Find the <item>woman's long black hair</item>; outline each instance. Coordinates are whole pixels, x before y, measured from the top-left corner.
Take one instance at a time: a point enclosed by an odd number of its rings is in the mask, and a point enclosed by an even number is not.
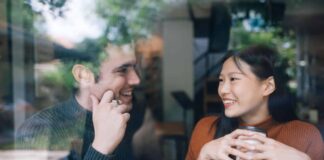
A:
[[[285,122],[298,118],[295,114],[294,108],[295,108],[293,96],[289,93],[285,80],[288,80],[285,76],[284,69],[276,65],[278,54],[275,50],[267,46],[263,45],[254,45],[242,50],[238,52],[228,52],[225,56],[221,62],[222,65],[228,58],[233,57],[236,66],[240,69],[240,60],[245,62],[250,66],[252,71],[260,80],[264,80],[273,75],[276,86],[276,90],[270,95],[268,105],[269,111],[271,115],[273,120],[279,122]],[[215,135],[215,138],[218,138],[230,133],[239,127],[239,118],[230,118],[225,116],[224,109],[219,117],[214,124],[217,128]]]

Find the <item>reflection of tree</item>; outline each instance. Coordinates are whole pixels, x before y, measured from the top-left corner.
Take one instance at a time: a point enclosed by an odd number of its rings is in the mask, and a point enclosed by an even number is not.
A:
[[[32,4],[33,1],[37,1],[43,5],[46,6],[48,6],[49,11],[51,11],[51,14],[54,16],[63,16],[66,9],[64,7],[66,3],[66,0],[25,0],[26,4],[29,4],[29,7],[32,8],[32,6],[30,4]],[[33,9],[34,13],[39,14],[41,15],[43,12],[47,12],[47,10],[40,9],[38,10]]]
[[[296,98],[296,63],[295,59],[296,53],[296,41],[294,33],[290,31],[284,30],[279,26],[270,26],[262,27],[257,31],[248,31],[244,29],[242,25],[234,25],[232,29],[231,48],[235,49],[239,49],[244,48],[251,45],[257,44],[261,44],[269,46],[277,50],[279,54],[279,56],[275,63],[275,67],[274,74],[276,74],[277,79],[276,84],[277,92],[280,97],[275,94],[271,98],[270,103],[276,104],[274,106],[270,111],[271,112],[274,110],[281,110],[280,115],[281,120],[292,118],[296,118],[295,114],[298,108],[297,109],[298,102]],[[277,103],[281,104],[283,105],[277,105]]]
[[[159,16],[158,14],[163,4],[163,0],[128,0],[124,1],[114,0],[94,0],[96,11],[97,16],[104,20],[106,28],[104,28],[104,34],[96,39],[85,39],[81,42],[75,45],[75,49],[80,53],[88,55],[96,59],[97,55],[101,53],[107,42],[120,44],[123,43],[134,42],[136,38],[145,37],[149,37],[155,21]],[[69,1],[65,0],[23,0],[28,8],[31,18],[29,21],[32,25],[35,19],[40,20],[45,20],[45,14],[50,14],[55,17],[64,17],[70,6],[68,6]],[[64,66],[59,66],[58,73],[49,73],[44,76],[47,80],[51,82],[51,86],[55,85],[60,86],[64,86],[70,90],[76,85],[70,71],[74,60],[72,59],[67,60],[63,60]],[[89,66],[96,71],[96,67],[98,67],[98,62],[89,62]],[[35,7],[35,3],[40,3],[42,7]],[[83,3],[83,1],[79,1],[78,3]],[[61,77],[60,76],[64,77],[64,81]],[[40,21],[45,23],[45,21]]]
[[[37,102],[36,100],[34,106],[36,110],[40,110],[46,107],[50,106],[59,102],[65,99],[69,98],[70,93],[68,90],[71,88],[67,88],[67,84],[71,84],[70,80],[71,81],[73,81],[72,77],[67,78],[65,75],[65,72],[62,72],[62,68],[61,64],[55,64],[57,65],[59,69],[50,71],[46,71],[45,73],[42,73],[40,77],[38,77],[39,84],[41,84],[38,88],[38,93]]]
[[[106,30],[105,35],[109,42],[121,43],[129,41],[134,38],[140,37],[144,37],[149,35],[153,24],[157,17],[159,17],[159,13],[160,9],[163,4],[163,0],[129,0],[125,1],[111,0],[97,0],[97,11],[98,15],[105,19],[107,27]]]
[[[123,43],[132,41],[134,38],[143,37],[147,37],[150,33],[153,27],[152,27],[155,21],[159,16],[159,12],[164,3],[163,0],[120,0],[94,0],[97,15],[104,20],[106,25],[105,32],[103,36],[110,42],[115,43]],[[48,12],[55,17],[64,17],[64,13],[69,10],[66,6],[67,0],[25,0],[29,7],[36,15],[40,15],[40,19],[44,12]],[[45,7],[41,8],[33,7],[32,5],[34,1],[37,1]]]
[[[245,30],[242,25],[237,25],[232,28],[230,48],[235,49],[245,48],[246,47],[253,44],[264,44],[272,47],[278,50],[279,54],[279,59],[277,63],[278,67],[283,69],[281,75],[282,75],[281,79],[286,82],[292,82],[287,84],[289,85],[293,92],[297,87],[292,85],[296,78],[296,64],[295,60],[296,50],[296,42],[294,33],[289,31],[284,31],[279,27],[270,27],[262,28],[258,31],[254,31],[250,32]]]

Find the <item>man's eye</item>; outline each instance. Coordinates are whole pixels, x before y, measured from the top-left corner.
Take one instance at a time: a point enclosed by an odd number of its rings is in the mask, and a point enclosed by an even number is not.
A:
[[[128,69],[129,68],[121,68],[116,71],[119,73],[127,73]]]

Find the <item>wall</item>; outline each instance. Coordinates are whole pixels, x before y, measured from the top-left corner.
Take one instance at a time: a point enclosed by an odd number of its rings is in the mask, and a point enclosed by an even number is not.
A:
[[[164,117],[166,121],[182,121],[182,108],[177,103],[171,95],[171,91],[182,90],[186,92],[190,98],[193,98],[193,84],[194,86],[193,77],[193,27],[191,21],[183,19],[176,20],[167,20],[163,22],[163,34],[164,44],[162,76],[163,99]],[[189,119],[192,119],[192,113],[188,114]]]

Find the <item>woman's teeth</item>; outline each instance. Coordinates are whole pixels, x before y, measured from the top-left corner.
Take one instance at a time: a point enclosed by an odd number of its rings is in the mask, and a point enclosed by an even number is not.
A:
[[[236,102],[233,100],[224,100],[223,103],[226,104],[234,104]]]

